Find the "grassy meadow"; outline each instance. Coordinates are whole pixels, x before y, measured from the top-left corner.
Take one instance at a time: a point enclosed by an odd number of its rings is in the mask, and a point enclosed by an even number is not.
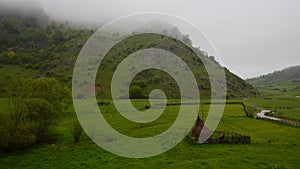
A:
[[[282,70],[283,71],[278,71],[268,75],[248,80],[248,82],[258,89],[260,92],[260,97],[255,99],[249,99],[246,104],[251,104],[266,109],[271,110],[276,113],[269,115],[285,119],[296,122],[300,123],[300,98],[296,97],[300,95],[299,76],[299,66],[294,66],[296,67],[292,67]]]
[[[222,119],[216,131],[231,131],[243,134],[249,134],[251,137],[251,144],[214,144],[190,145],[184,140],[174,148],[167,152],[157,156],[143,159],[134,159],[121,157],[110,153],[99,147],[89,139],[87,135],[83,134],[79,143],[74,143],[71,132],[72,126],[76,120],[76,115],[72,107],[61,114],[57,127],[57,131],[61,134],[56,144],[46,144],[34,146],[24,151],[5,154],[0,154],[0,168],[297,168],[300,164],[300,129],[292,126],[269,121],[255,119],[247,117],[241,105],[227,104]],[[112,105],[100,107],[104,116],[109,123],[121,133],[136,137],[142,137],[154,135],[168,128],[176,117],[179,106],[173,106],[167,107],[165,112],[168,116],[163,115],[151,125],[131,124],[127,123],[121,116],[116,113]],[[134,105],[141,110],[148,103],[148,100],[134,100]],[[1,112],[9,110],[8,105],[8,99],[0,99]],[[206,113],[210,106],[206,104],[202,110]],[[200,112],[200,116],[204,115]]]
[[[289,88],[285,86],[280,86],[280,85],[275,87],[276,91],[273,89],[274,87],[268,87],[260,88],[261,94],[262,95],[258,98],[252,98],[245,101],[246,105],[254,105],[264,109],[271,110],[276,113],[274,114],[269,114],[275,117],[286,119],[295,122],[300,123],[300,98],[295,97],[299,95],[300,95],[300,93],[296,90],[291,90],[295,88],[293,87]],[[288,91],[282,91],[286,89]]]

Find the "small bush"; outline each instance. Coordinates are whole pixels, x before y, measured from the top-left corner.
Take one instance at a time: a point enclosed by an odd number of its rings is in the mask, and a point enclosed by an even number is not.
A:
[[[30,124],[21,124],[19,125],[14,127],[10,135],[8,147],[6,147],[10,150],[16,150],[23,149],[32,145],[36,143],[37,137],[34,135],[33,128]]]
[[[7,113],[0,114],[0,150],[11,151],[23,149],[38,143],[52,143],[56,141],[59,135],[55,131],[56,121],[59,117],[59,113],[63,110],[63,104],[68,104],[69,98],[69,91],[59,84],[57,80],[48,78],[41,78],[37,79],[21,79],[12,83],[9,90],[12,97],[11,102],[10,111]]]
[[[252,105],[250,106],[247,105],[245,108],[245,109],[247,113],[247,117],[255,117],[257,114],[258,113],[261,111],[256,107]]]
[[[80,141],[80,137],[81,137],[83,131],[82,127],[78,121],[76,121],[73,125],[72,129],[71,130],[72,135],[73,137],[73,141],[76,143]]]
[[[13,119],[11,116],[5,115],[1,115],[0,119],[0,150],[3,151],[10,151],[23,149],[35,143],[37,139],[35,135],[34,134],[34,129],[31,123],[15,123]]]

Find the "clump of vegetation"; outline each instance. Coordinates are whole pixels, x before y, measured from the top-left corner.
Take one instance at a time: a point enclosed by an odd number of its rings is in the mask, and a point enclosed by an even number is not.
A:
[[[77,120],[75,123],[74,121],[73,127],[72,125],[71,132],[73,137],[73,141],[76,143],[78,143],[80,140],[80,138],[83,132],[83,129],[81,125]]]
[[[10,94],[11,92],[11,105],[10,112],[2,115],[5,121],[0,123],[1,136],[0,145],[1,150],[11,151],[25,148],[33,144],[40,143],[50,143],[55,141],[57,135],[54,131],[55,125],[60,113],[64,107],[62,102],[70,102],[70,92],[57,81],[53,78],[40,78],[38,79],[29,79],[16,81],[11,83]]]
[[[245,109],[247,117],[255,117],[257,114],[258,113],[260,112],[260,108],[259,110],[256,106],[252,105],[245,105]]]
[[[144,98],[143,91],[139,86],[131,86],[129,90],[129,95],[131,99],[133,99]]]
[[[8,117],[8,115],[1,112],[0,115],[0,150],[2,150],[8,146],[8,142],[11,129],[10,126],[13,126],[10,124],[11,122]]]

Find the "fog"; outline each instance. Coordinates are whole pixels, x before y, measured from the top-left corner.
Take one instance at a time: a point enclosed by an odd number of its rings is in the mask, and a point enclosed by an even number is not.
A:
[[[0,5],[9,8],[31,10],[39,7],[43,8],[50,18],[63,21],[69,21],[77,24],[92,25],[100,26],[112,20],[125,15],[141,12],[160,12],[172,14],[186,19],[195,25],[207,35],[214,45],[219,53],[219,57],[218,61],[234,73],[244,78],[254,77],[287,67],[300,64],[300,52],[299,48],[300,40],[300,0],[291,0],[287,1],[281,0],[253,0],[249,1],[237,0],[229,0],[223,1],[219,0],[188,0],[184,1],[164,0],[128,0],[124,1],[114,0],[0,0]]]

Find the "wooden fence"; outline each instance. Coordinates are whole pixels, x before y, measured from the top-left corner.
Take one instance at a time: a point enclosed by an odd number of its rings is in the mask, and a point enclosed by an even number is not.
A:
[[[211,138],[210,138],[204,143],[209,144],[250,144],[251,142],[251,137],[248,135],[241,134],[233,132],[217,131],[216,133],[215,131]],[[185,140],[190,144],[198,144],[197,141],[197,139],[190,136],[186,136]]]

